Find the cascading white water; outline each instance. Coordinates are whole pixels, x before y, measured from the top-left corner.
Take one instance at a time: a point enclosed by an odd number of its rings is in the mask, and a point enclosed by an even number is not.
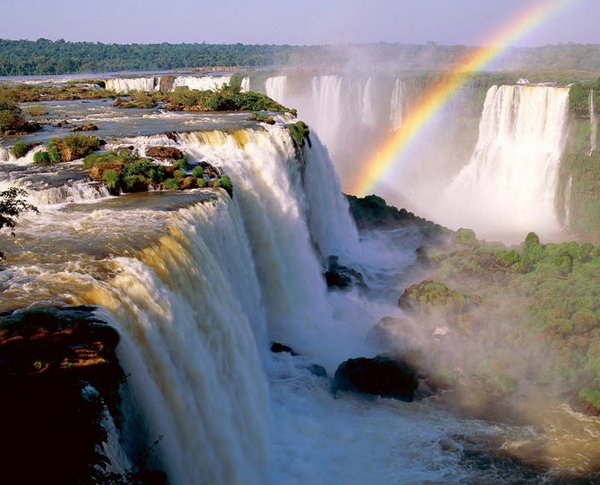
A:
[[[138,78],[119,78],[109,79],[105,81],[107,90],[113,91],[117,93],[126,94],[132,91],[153,91],[158,89],[157,77],[140,77]]]
[[[325,288],[319,264],[311,245],[306,219],[306,204],[302,189],[301,175],[291,138],[285,128],[275,126],[263,131],[240,130],[231,134],[218,131],[182,135],[183,147],[194,159],[201,160],[205,159],[222,168],[231,178],[235,187],[234,204],[239,207],[251,244],[266,305],[269,334],[275,340],[285,341],[299,349],[310,349],[310,342],[314,342],[319,331],[318,321],[328,319],[329,306],[325,300]]]
[[[342,98],[341,93],[342,77],[335,75],[328,75],[326,76],[313,77],[312,82],[312,101],[315,108],[315,123],[318,128],[319,135],[324,139],[326,144],[334,140],[336,134],[342,121]]]
[[[327,151],[316,134],[310,134],[311,146],[305,146],[306,166],[304,186],[308,205],[308,217],[310,233],[323,257],[334,255],[340,256],[343,261],[356,261],[358,248],[358,234],[355,226],[349,216],[348,204],[343,195],[338,177],[333,168]]]
[[[590,137],[590,157],[597,149],[598,122],[597,115],[595,109],[594,97],[594,93],[593,89],[590,89],[589,99],[590,121],[591,126]]]
[[[202,90],[216,90],[230,82],[231,78],[230,76],[177,76],[173,82],[173,90],[179,87],[188,87],[189,89]]]
[[[266,80],[265,85],[266,94],[271,98],[281,104],[285,106],[287,101],[286,102],[287,80],[287,76],[277,76],[273,77],[270,77]]]
[[[252,330],[256,329],[256,336],[264,335],[264,316],[260,304],[260,292],[248,246],[235,208],[220,200],[215,204],[199,204],[178,214],[172,234],[157,247],[146,251],[146,264],[135,259],[118,259],[119,272],[106,289],[117,303],[112,307],[104,294],[98,301],[113,311],[120,331],[127,336],[118,356],[131,376],[131,385],[149,424],[150,437],[165,436],[161,460],[172,483],[260,483],[267,457],[268,409],[266,383]]]
[[[376,121],[374,109],[373,104],[373,81],[371,77],[369,77],[366,82],[364,88],[362,97],[362,101],[361,118],[362,124],[368,127],[373,127]]]
[[[389,119],[390,131],[398,130],[402,122],[404,114],[405,96],[405,87],[404,82],[400,79],[396,79],[394,86],[390,103],[390,112]]]
[[[241,82],[241,92],[249,92],[250,90],[250,78],[248,77],[244,77]]]
[[[451,212],[444,220],[456,226],[467,225],[488,234],[497,232],[516,233],[538,231],[544,234],[550,234],[559,230],[554,204],[556,190],[558,169],[565,141],[564,137],[569,89],[537,86],[492,86],[487,94],[479,130],[479,137],[475,151],[469,163],[464,167],[445,192],[445,205]]]
[[[141,91],[148,92],[160,90],[160,77],[152,77],[126,78],[116,78],[106,80],[106,89],[110,90],[123,94],[127,94],[132,91]],[[175,90],[178,87],[187,87],[191,89],[202,90],[215,90],[230,82],[231,76],[178,76],[173,79],[171,90]],[[242,83],[242,89],[244,86],[244,80],[248,79],[245,86],[249,86],[249,79],[245,77]]]
[[[110,193],[104,185],[96,183],[91,183],[84,181],[72,182],[57,187],[34,191],[29,194],[32,201],[37,207],[74,203],[82,203],[103,198],[110,197]]]

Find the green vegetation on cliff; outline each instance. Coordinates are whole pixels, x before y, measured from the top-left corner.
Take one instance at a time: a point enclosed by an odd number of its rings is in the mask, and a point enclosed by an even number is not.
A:
[[[600,409],[600,247],[587,243],[570,242],[558,244],[542,244],[537,236],[531,232],[518,248],[507,248],[488,245],[468,237],[461,237],[460,230],[453,248],[431,256],[434,268],[427,281],[409,288],[399,303],[421,303],[421,311],[435,305],[448,328],[457,330],[463,338],[463,352],[468,352],[472,342],[486,358],[475,362],[475,374],[481,379],[507,379],[514,384],[506,388],[511,392],[526,380],[538,386],[549,386],[577,397],[595,409]],[[530,346],[532,352],[539,345],[546,345],[544,362],[528,363],[517,357]],[[487,342],[495,343],[487,352],[480,348]]]
[[[428,236],[439,236],[452,232],[439,225],[417,216],[403,208],[398,210],[396,207],[387,205],[384,199],[375,195],[369,195],[362,198],[351,195],[346,195],[349,205],[350,212],[359,230],[378,229],[394,229],[400,227],[418,227],[425,231]]]
[[[167,109],[178,111],[260,111],[283,112],[294,112],[263,94],[254,92],[242,92],[234,86],[225,85],[216,91],[207,90],[203,91],[196,90],[192,90],[186,87],[179,87],[172,93],[167,96]]]
[[[573,116],[570,120],[570,131],[568,140],[561,163],[557,192],[557,206],[566,226],[580,238],[594,242],[600,242],[600,152],[591,150],[591,124],[588,117]]]

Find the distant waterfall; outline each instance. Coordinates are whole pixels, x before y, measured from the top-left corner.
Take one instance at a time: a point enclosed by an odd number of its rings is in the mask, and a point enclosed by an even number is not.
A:
[[[564,145],[564,135],[568,101],[568,88],[525,86],[492,86],[487,94],[479,130],[479,139],[474,153],[470,161],[461,171],[445,192],[451,201],[457,224],[470,224],[475,227],[494,227],[517,231],[557,231],[559,227],[554,208],[558,169]]]
[[[161,76],[155,76],[153,77],[125,78],[115,78],[106,80],[106,89],[114,91],[121,94],[127,94],[132,91],[142,91],[146,92],[157,91],[161,89]],[[215,90],[230,82],[231,76],[189,76],[179,76],[172,78],[172,83],[168,83],[168,87],[162,89],[174,91],[177,87],[188,87],[189,89],[204,90]],[[244,88],[244,80],[246,80],[246,86],[249,86],[249,79],[245,77],[242,82],[242,91]]]
[[[598,122],[597,115],[595,111],[594,94],[593,89],[590,89],[589,99],[590,119],[591,128],[590,137],[590,156],[596,151],[597,147],[597,142]]]
[[[373,127],[376,121],[373,103],[373,82],[371,77],[369,77],[366,82],[364,88],[362,99],[362,107],[361,118],[363,125]]]
[[[140,77],[138,78],[115,78],[106,80],[106,89],[117,93],[126,94],[132,91],[153,91],[158,89],[159,85],[157,82],[157,78],[153,77]]]
[[[241,82],[241,90],[242,92],[246,92],[250,91],[250,78],[248,77],[244,77]]]
[[[396,130],[400,127],[404,115],[405,93],[405,88],[404,81],[397,79],[395,82],[390,103],[390,108],[389,123],[391,131]]]
[[[188,87],[189,89],[202,90],[215,90],[230,82],[230,76],[179,76],[174,79],[173,86],[173,90],[179,87]]]
[[[274,76],[276,77],[271,77],[266,80],[265,85],[266,94],[271,98],[284,106],[286,103],[287,76]]]
[[[318,127],[318,131],[321,137],[328,143],[333,143],[338,130],[343,118],[342,113],[342,97],[341,95],[342,77],[335,75],[327,75],[323,76],[313,77],[312,82],[312,101],[315,108],[315,118],[314,122]]]

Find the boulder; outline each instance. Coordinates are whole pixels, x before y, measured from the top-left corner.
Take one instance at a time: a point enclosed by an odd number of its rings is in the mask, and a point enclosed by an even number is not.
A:
[[[195,188],[198,186],[197,183],[196,178],[192,176],[188,176],[183,178],[180,180],[180,188],[184,190],[187,190]]]
[[[209,163],[205,161],[201,161],[199,165],[203,168],[204,174],[204,176],[210,178],[210,179],[215,178],[221,176],[221,171],[216,167]]]
[[[178,160],[184,157],[183,156],[182,152],[178,149],[174,147],[158,146],[147,148],[146,152],[146,156],[153,158],[165,160]]]
[[[346,289],[355,286],[366,288],[363,277],[361,273],[353,269],[339,264],[339,256],[331,255],[328,259],[328,269],[324,274],[324,275],[328,288],[333,288]]]
[[[418,385],[418,376],[416,370],[403,361],[385,356],[378,356],[374,358],[358,358],[350,359],[342,363],[335,372],[333,387],[333,392],[346,391],[397,399],[408,402],[413,402]]]
[[[451,289],[444,283],[431,280],[426,280],[419,283],[412,285],[405,289],[398,302],[398,306],[404,310],[413,311],[420,310],[428,312],[434,309],[438,309],[447,312],[460,313],[465,310],[467,303],[466,295]]]
[[[88,123],[90,124],[82,125],[77,125],[72,127],[71,130],[73,132],[79,132],[96,131],[99,129],[97,125],[93,123]]]
[[[121,171],[124,165],[123,163],[116,162],[114,163],[106,163],[102,165],[97,165],[91,168],[89,175],[90,178],[95,181],[103,181],[103,175],[106,170],[113,170],[117,172]]]
[[[2,425],[2,438],[8,445],[2,447],[2,477],[4,483],[108,483],[101,480],[102,471],[97,467],[111,462],[102,452],[102,444],[107,438],[107,433],[102,424],[108,411],[117,423],[119,419],[119,387],[125,378],[114,351],[119,339],[116,330],[95,318],[93,307],[29,308],[0,317],[0,385],[2,389],[0,412],[4,418]]]
[[[286,345],[276,342],[272,342],[270,349],[272,353],[289,353],[293,356],[299,355],[292,349],[292,348]]]

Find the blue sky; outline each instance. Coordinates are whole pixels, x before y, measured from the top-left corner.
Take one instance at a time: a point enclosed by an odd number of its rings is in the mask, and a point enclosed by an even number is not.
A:
[[[431,41],[441,44],[475,44],[526,6],[541,0],[211,0],[0,0],[2,19],[0,38],[21,39],[35,39],[40,38],[127,43],[177,42],[309,44],[379,42],[423,43]],[[574,0],[573,5],[522,39],[519,45],[539,45],[565,42],[600,43],[600,0]]]

